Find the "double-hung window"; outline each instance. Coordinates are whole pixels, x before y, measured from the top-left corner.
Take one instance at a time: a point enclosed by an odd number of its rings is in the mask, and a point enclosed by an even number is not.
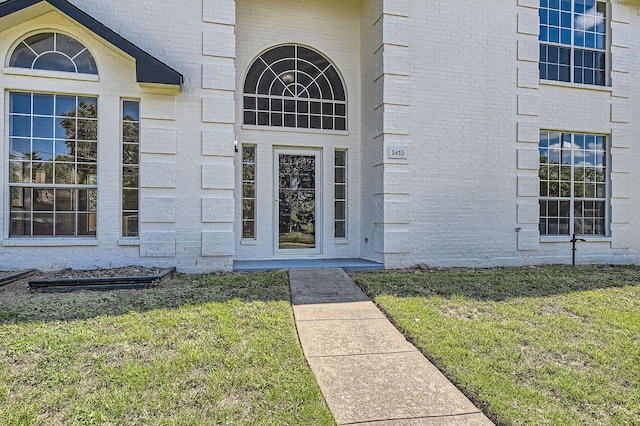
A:
[[[606,139],[604,135],[541,131],[539,144],[540,164],[539,172],[540,182],[540,214],[539,229],[541,235],[607,235],[607,162]]]
[[[67,237],[96,235],[98,116],[98,103],[96,97],[20,92],[9,92],[9,189],[11,194],[10,237]]]
[[[540,79],[602,86],[606,85],[606,59],[607,27],[606,2],[591,0],[540,0],[539,16],[540,20],[540,52],[539,65]]]

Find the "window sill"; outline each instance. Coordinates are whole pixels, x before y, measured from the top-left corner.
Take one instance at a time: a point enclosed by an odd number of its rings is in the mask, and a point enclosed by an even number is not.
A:
[[[6,239],[2,241],[2,246],[7,247],[57,247],[80,246],[98,246],[98,240],[94,238],[72,238],[15,238],[13,239]]]
[[[540,236],[540,243],[571,243],[571,236],[567,235],[560,236]],[[605,236],[582,236],[578,235],[575,237],[586,240],[579,242],[600,243],[609,243],[612,241],[611,237]]]
[[[242,125],[242,130],[261,131],[267,131],[286,132],[293,133],[316,134],[321,134],[339,136],[347,136],[350,134],[348,130],[329,130],[317,129],[297,128],[289,127],[269,126],[247,125]]]
[[[350,242],[348,238],[335,238],[334,240],[334,244],[337,245],[348,245]]]
[[[608,93],[612,93],[612,88],[609,86],[603,86],[584,84],[566,82],[550,80],[540,80],[540,85],[547,86],[552,86],[569,88],[594,91]]]
[[[26,76],[44,78],[48,78],[70,80],[80,81],[97,82],[99,81],[99,75],[56,71],[27,69],[12,67],[4,67],[3,70],[4,74],[9,75]]]
[[[242,239],[240,242],[241,245],[253,246],[257,245],[257,240],[255,239]]]

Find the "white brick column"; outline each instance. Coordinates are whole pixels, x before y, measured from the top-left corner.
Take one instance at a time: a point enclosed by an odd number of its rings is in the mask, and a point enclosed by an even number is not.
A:
[[[177,115],[176,96],[171,94],[142,93],[140,117],[142,129],[140,139],[140,187],[141,191],[140,204],[140,257],[176,257],[176,247],[177,233],[175,228],[176,216],[176,184],[178,171],[177,164],[177,140],[176,123]]]
[[[638,170],[638,166],[629,153],[634,136],[633,130],[630,123],[633,115],[633,106],[632,97],[634,93],[633,87],[636,83],[630,73],[637,59],[631,48],[634,41],[633,29],[629,17],[629,9],[635,9],[638,14],[638,8],[613,2],[611,6],[610,22],[611,36],[611,164],[611,230],[612,236],[611,249],[627,249],[633,245],[630,219],[637,215],[637,208],[633,208],[631,197],[633,183],[631,176],[632,172]]]
[[[539,180],[538,176],[539,162],[538,144],[540,127],[539,122],[539,72],[538,68],[539,54],[538,32],[539,34],[538,0],[518,0],[517,41],[517,145],[517,249],[521,251],[535,250],[539,249],[539,232],[538,228],[539,216],[538,198],[539,194]]]
[[[363,4],[363,99],[363,201],[370,204],[363,208],[365,214],[363,256],[384,262],[387,267],[403,266],[410,251],[411,239],[409,214],[410,210],[410,179],[409,166],[411,147],[410,123],[411,118],[409,101],[411,88],[409,76],[410,64],[410,51],[409,1],[372,1]],[[404,149],[404,155],[390,155],[390,149],[395,147]]]
[[[202,130],[201,201],[201,256],[206,257],[231,257],[234,253],[234,236],[233,232],[234,216],[234,176],[235,68],[236,47],[235,40],[235,0],[203,0],[203,36],[201,96],[202,106]]]

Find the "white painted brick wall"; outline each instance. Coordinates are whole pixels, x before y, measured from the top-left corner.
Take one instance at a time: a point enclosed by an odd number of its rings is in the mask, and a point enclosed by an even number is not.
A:
[[[0,269],[28,267],[42,268],[141,265],[177,266],[187,272],[230,269],[233,258],[273,258],[273,148],[277,146],[322,147],[323,242],[332,239],[332,158],[334,148],[349,149],[349,243],[326,246],[323,257],[363,257],[386,262],[387,268],[415,264],[478,266],[568,262],[571,254],[565,239],[540,239],[537,233],[537,145],[539,128],[611,134],[611,237],[580,244],[579,262],[640,263],[640,169],[634,166],[640,162],[640,86],[634,83],[640,75],[640,18],[637,5],[611,2],[612,88],[599,89],[540,83],[537,76],[537,0],[483,2],[408,0],[327,1],[189,0],[178,3],[174,0],[104,0],[97,2],[71,0],[78,7],[183,74],[186,80],[181,94],[152,93],[136,84],[134,62],[84,29],[54,12],[11,26],[0,26],[0,56],[6,58],[15,41],[41,28],[69,33],[86,44],[96,58],[100,72],[99,82],[27,77],[0,71],[0,85],[5,99],[0,104],[0,135],[6,139],[6,92],[12,90],[51,91],[99,96],[100,115],[98,239],[86,241],[62,239],[57,241],[8,239],[8,191],[0,198]],[[349,133],[344,135],[244,128],[241,123],[242,79],[252,60],[265,49],[283,43],[298,43],[314,47],[332,60],[345,78],[349,97]],[[134,241],[120,239],[120,172],[119,107],[121,98],[141,99],[141,237]],[[255,245],[240,244],[239,159],[233,152],[236,134],[240,143],[256,144],[258,153],[259,237]],[[392,162],[385,157],[387,146],[410,146],[408,160]],[[0,152],[0,186],[7,188],[7,142]]]

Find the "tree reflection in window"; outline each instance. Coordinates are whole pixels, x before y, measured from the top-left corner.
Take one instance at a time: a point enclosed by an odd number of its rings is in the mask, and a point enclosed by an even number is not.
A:
[[[122,102],[122,237],[139,237],[139,177],[140,155],[139,143],[140,135],[140,106],[139,101],[127,100]]]
[[[322,55],[308,48],[296,45],[286,45],[273,48],[262,54],[250,67],[244,85],[244,124],[251,125],[330,130],[347,130],[347,112],[346,95],[343,83],[335,67]]]
[[[13,67],[57,71],[76,73],[98,74],[96,63],[92,55],[84,45],[70,36],[58,33],[40,33],[27,38],[18,45],[12,54],[9,65]]]

